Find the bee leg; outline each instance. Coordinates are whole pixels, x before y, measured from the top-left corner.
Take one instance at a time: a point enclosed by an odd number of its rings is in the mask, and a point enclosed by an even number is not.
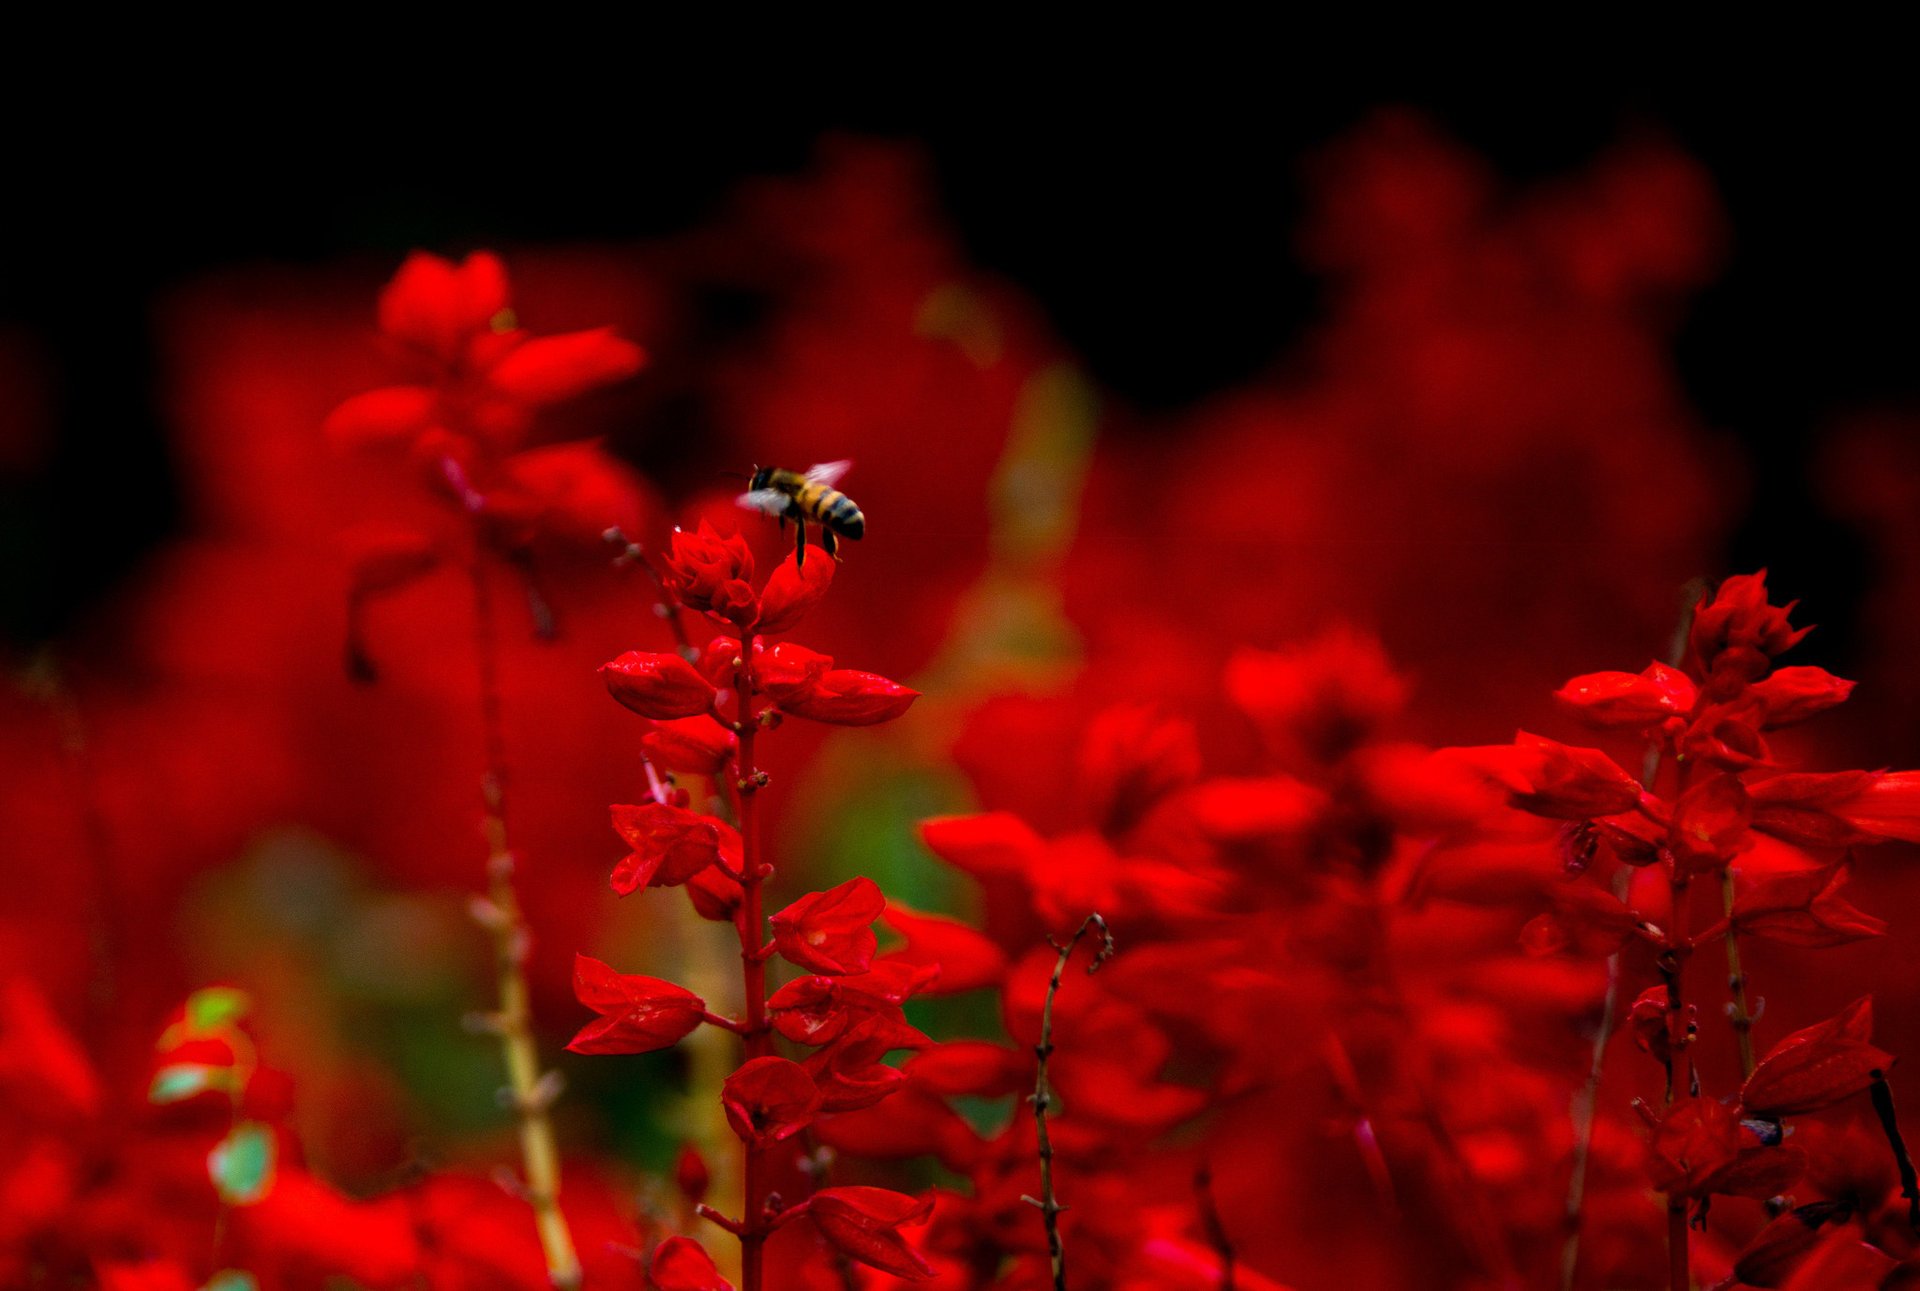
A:
[[[826,553],[837,561],[839,560],[837,553],[837,541],[835,531],[828,525],[822,523],[821,528],[822,544]]]
[[[796,568],[803,567],[806,549],[806,525],[804,520],[795,517],[796,533]]]

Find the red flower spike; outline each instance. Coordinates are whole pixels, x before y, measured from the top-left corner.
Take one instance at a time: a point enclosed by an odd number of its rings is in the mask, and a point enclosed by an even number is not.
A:
[[[671,1047],[699,1025],[706,1007],[701,998],[672,983],[646,976],[620,974],[604,963],[584,955],[575,955],[574,995],[602,1017],[582,1028],[567,1047],[571,1052],[593,1054],[631,1054]]]
[[[781,642],[758,653],[753,661],[752,676],[755,686],[778,703],[796,696],[816,686],[832,667],[832,658],[791,642]]]
[[[862,875],[824,892],[808,894],[772,916],[773,939],[778,952],[792,964],[814,973],[837,976],[864,973],[871,966],[878,943],[870,924],[885,910],[886,900],[878,886]]]
[[[937,969],[939,978],[927,994],[948,995],[972,990],[996,987],[1004,981],[1007,967],[1004,951],[982,933],[959,920],[939,915],[917,913],[891,901],[880,918],[907,941],[905,947],[888,953],[884,960]]]
[[[1855,1001],[1835,1017],[1787,1036],[1762,1058],[1742,1089],[1741,1102],[1747,1112],[1776,1117],[1815,1111],[1868,1089],[1874,1072],[1885,1072],[1894,1063],[1894,1056],[1871,1045],[1872,1014],[1871,995]]]
[[[759,619],[753,630],[764,635],[785,632],[795,626],[824,595],[830,586],[835,572],[835,561],[818,560],[799,566],[790,554],[770,575],[760,595]]]
[[[610,809],[613,828],[634,850],[615,867],[610,882],[617,895],[628,895],[642,886],[664,887],[682,885],[722,859],[737,867],[741,851],[738,836],[729,826],[711,817],[658,802],[635,805],[615,804]]]
[[[1860,911],[1837,894],[1848,876],[1845,865],[1837,863],[1822,868],[1768,876],[1736,899],[1732,915],[1733,929],[1742,934],[1755,935],[1784,944],[1811,947],[1831,947],[1886,934],[1886,922]]]
[[[933,1268],[905,1241],[898,1228],[924,1220],[932,1211],[932,1198],[918,1200],[886,1189],[858,1186],[824,1189],[813,1196],[808,1213],[821,1234],[843,1254],[856,1261],[903,1279],[922,1280],[933,1277]]]
[[[676,1160],[673,1175],[677,1189],[688,1202],[696,1204],[704,1200],[711,1183],[711,1175],[703,1156],[690,1144],[683,1147]]]
[[[521,404],[536,406],[565,401],[594,389],[629,378],[645,367],[646,356],[641,347],[614,334],[610,326],[523,340],[489,370],[487,381],[495,390]]]
[[[599,669],[610,694],[620,703],[639,715],[657,720],[669,720],[709,713],[717,696],[714,686],[679,654],[629,651]]]
[[[1794,666],[1778,669],[1749,688],[1748,694],[1760,703],[1766,714],[1764,725],[1770,728],[1797,723],[1845,702],[1857,683],[1837,677],[1821,668],[1808,666]]]
[[[476,334],[491,332],[495,319],[508,307],[508,279],[501,259],[489,252],[474,252],[458,265],[428,252],[412,252],[379,296],[378,325],[388,335],[417,346],[451,365],[462,360],[468,341]]]
[[[1754,574],[1732,576],[1723,581],[1710,598],[1696,607],[1689,633],[1690,651],[1703,670],[1710,673],[1730,673],[1742,683],[1757,680],[1764,672],[1771,657],[1785,652],[1804,638],[1811,628],[1792,629],[1788,617],[1796,602],[1780,608],[1768,604],[1764,569]]]
[[[903,715],[920,693],[873,673],[847,670],[835,670],[827,673],[812,687],[781,702],[780,708],[789,714],[829,724],[848,726],[867,726],[889,721]]]
[[[738,738],[707,713],[696,716],[660,722],[640,738],[640,748],[644,756],[657,765],[675,773],[694,775],[718,775],[733,757]]]
[[[347,449],[401,448],[410,444],[433,424],[438,410],[438,394],[429,387],[408,385],[381,388],[348,398],[329,413],[322,426],[323,434],[334,444]]]
[[[1752,818],[1752,807],[1742,781],[1734,774],[1720,774],[1692,786],[1675,805],[1668,843],[1676,857],[1702,868],[1723,863],[1741,847]]]
[[[682,1236],[672,1236],[661,1242],[655,1249],[648,1267],[648,1285],[656,1291],[734,1291],[733,1285],[720,1276],[711,1258],[696,1240]]]
[[[1644,729],[1673,716],[1691,712],[1697,691],[1691,679],[1677,669],[1655,662],[1638,674],[1619,672],[1599,672],[1572,678],[1553,696],[1588,723],[1601,728]]]
[[[703,519],[696,533],[676,529],[672,535],[670,551],[665,561],[667,579],[682,603],[692,609],[733,617],[728,611],[738,609],[738,590],[722,590],[732,583],[745,587],[752,576],[754,565],[751,549],[740,534],[722,535]]]
[[[821,1093],[810,1075],[798,1064],[782,1057],[768,1056],[749,1060],[728,1077],[722,1088],[722,1103],[729,1125],[743,1141],[763,1148],[795,1135],[812,1122],[821,1105]]]

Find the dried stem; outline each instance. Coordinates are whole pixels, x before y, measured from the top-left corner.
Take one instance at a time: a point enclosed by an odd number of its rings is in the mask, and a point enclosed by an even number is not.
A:
[[[493,940],[499,1007],[491,1025],[499,1037],[508,1074],[511,1104],[517,1116],[527,1199],[533,1210],[551,1284],[565,1291],[580,1287],[581,1269],[570,1231],[559,1206],[560,1170],[559,1155],[548,1111],[558,1083],[542,1073],[532,1027],[529,989],[524,966],[531,939],[518,901],[514,881],[515,862],[508,841],[505,812],[506,763],[495,614],[477,533],[470,564],[475,606],[475,636],[480,682],[480,705],[486,762],[482,783],[485,836],[489,852],[487,909],[481,921]]]
[[[1735,897],[1734,875],[1730,865],[1721,869],[1720,877],[1723,909],[1727,925],[1724,935],[1725,950],[1728,968],[1728,982],[1732,1000],[1729,1017],[1737,1039],[1742,1068],[1743,1079],[1753,1075],[1756,1063],[1751,1032],[1754,1016],[1749,1008],[1746,978],[1744,974],[1733,917]]]
[[[1572,1115],[1574,1138],[1571,1176],[1567,1196],[1567,1235],[1563,1246],[1561,1291],[1572,1291],[1577,1277],[1581,1223],[1599,1091],[1603,1079],[1606,1051],[1619,1016],[1623,979],[1621,957],[1617,952],[1607,959],[1607,981],[1601,1016],[1592,1045],[1587,1079],[1573,1100]],[[1695,578],[1682,587],[1682,609],[1667,652],[1669,666],[1678,666],[1684,656],[1695,610],[1706,591],[1706,580]],[[1656,742],[1648,747],[1642,766],[1641,784],[1650,791],[1656,780],[1661,762],[1660,745]],[[1630,876],[1624,868],[1615,875],[1612,885],[1614,895],[1624,901]]]
[[[1038,1064],[1035,1091],[1029,1100],[1034,1106],[1041,1174],[1041,1197],[1023,1196],[1022,1200],[1041,1209],[1048,1241],[1054,1291],[1067,1291],[1064,1251],[1057,1216],[1066,1208],[1058,1202],[1053,1180],[1053,1151],[1050,1139],[1047,1115],[1052,1099],[1048,1063],[1054,1048],[1052,1041],[1053,1004],[1072,953],[1090,928],[1097,928],[1101,943],[1086,971],[1091,975],[1116,951],[1112,936],[1102,915],[1091,912],[1065,944],[1048,940],[1060,953],[1044,1001],[1039,1045],[1035,1049]]]
[[[767,781],[753,761],[759,716],[752,711],[750,664],[758,638],[749,634],[735,663],[734,679],[737,746],[734,783],[737,822],[742,841],[742,905],[737,922],[741,951],[746,1018],[743,1033],[746,1056],[749,1060],[771,1054],[772,1038],[766,1010],[766,970],[763,883],[771,868],[764,862],[756,807],[758,791]],[[742,1291],[761,1291],[764,1278],[764,1246],[771,1229],[766,1214],[769,1165],[764,1147],[749,1142],[745,1147],[743,1215],[739,1234],[742,1250]]]
[[[1235,1291],[1236,1254],[1219,1214],[1213,1193],[1210,1163],[1203,1161],[1195,1173],[1194,1182],[1197,1203],[1204,1230],[1220,1261],[1220,1274],[1216,1284],[1221,1291]]]
[[[1908,1201],[1908,1221],[1911,1229],[1920,1233],[1920,1179],[1898,1127],[1894,1101],[1883,1071],[1876,1070],[1871,1073],[1870,1097],[1894,1156],[1902,1185],[1901,1192]]]

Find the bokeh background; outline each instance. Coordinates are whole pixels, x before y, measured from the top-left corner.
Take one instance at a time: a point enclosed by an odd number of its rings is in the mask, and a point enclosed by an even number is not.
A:
[[[1042,829],[1071,822],[1044,750],[1104,704],[1132,698],[1206,712],[1229,645],[1283,646],[1341,622],[1378,636],[1416,692],[1401,734],[1435,744],[1503,741],[1519,726],[1568,734],[1546,696],[1575,671],[1638,667],[1665,648],[1687,580],[1762,567],[1818,630],[1800,654],[1862,687],[1808,748],[1824,766],[1913,766],[1920,684],[1908,662],[1920,612],[1916,210],[1901,170],[1915,140],[1911,92],[1867,73],[1770,77],[1680,64],[1628,81],[1559,71],[1519,83],[1437,74],[1304,88],[1305,53],[1257,78],[1127,65],[864,91],[807,74],[670,76],[670,47],[620,63],[616,94],[527,84],[477,68],[464,98],[340,85],[353,110],[259,128],[244,93],[163,96],[75,150],[48,138],[23,142],[0,262],[0,603],[8,650],[0,765],[0,975],[33,980],[107,1073],[137,1070],[166,1010],[209,980],[246,986],[278,1065],[299,1074],[301,1135],[317,1171],[362,1195],[444,1162],[484,1168],[510,1156],[492,1047],[457,1024],[486,998],[484,947],[462,913],[482,860],[473,817],[479,761],[462,583],[434,579],[371,610],[381,684],[356,688],[342,673],[346,530],[418,511],[405,483],[332,453],[318,427],[339,400],[391,377],[373,334],[373,297],[407,250],[499,249],[514,272],[520,320],[544,332],[611,322],[651,351],[645,374],[559,413],[550,436],[599,435],[647,481],[631,522],[652,536],[728,495],[722,471],[850,457],[872,535],[851,552],[812,645],[925,690],[913,720],[882,732],[785,739],[774,811],[793,872],[823,883],[863,871],[912,904],[978,915],[977,895],[919,850],[915,821],[980,805],[1016,805]],[[565,979],[574,949],[664,956],[702,973],[701,934],[610,899],[604,805],[635,793],[633,734],[589,671],[621,649],[663,647],[644,588],[611,572],[587,536],[542,554],[562,639],[509,650],[507,722],[547,1050],[582,1020]],[[686,1057],[656,1054],[642,1071],[568,1059],[563,1134],[620,1169],[663,1171],[687,1136]],[[1901,928],[1907,855],[1863,866],[1861,903],[1894,920],[1896,937],[1778,993],[1781,1009],[1879,991],[1886,1047],[1920,1041],[1920,933]],[[925,1021],[991,1031],[992,1011],[955,1001]]]

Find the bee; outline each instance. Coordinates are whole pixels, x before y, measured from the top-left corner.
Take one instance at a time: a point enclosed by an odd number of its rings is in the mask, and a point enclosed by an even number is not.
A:
[[[796,565],[803,565],[807,548],[805,527],[810,520],[819,527],[822,546],[829,556],[837,559],[837,538],[859,540],[864,536],[865,518],[859,507],[844,494],[832,487],[847,471],[852,463],[845,460],[815,465],[803,474],[775,467],[757,467],[751,477],[748,491],[737,498],[739,505],[780,518],[782,533],[789,518],[796,524]]]

